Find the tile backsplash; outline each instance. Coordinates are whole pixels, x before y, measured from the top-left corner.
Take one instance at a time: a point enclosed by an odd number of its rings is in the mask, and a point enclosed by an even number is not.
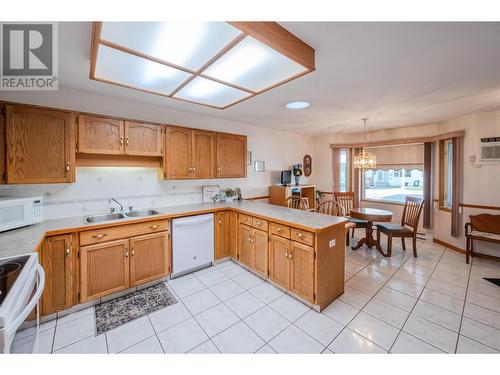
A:
[[[136,208],[158,207],[193,203],[202,201],[201,189],[203,185],[219,185],[223,188],[231,186],[237,186],[241,187],[245,195],[258,195],[267,192],[267,186],[263,186],[259,189],[249,189],[242,185],[248,182],[244,179],[204,180],[180,181],[165,181],[159,179],[157,169],[151,168],[77,167],[76,182],[71,184],[11,185],[0,186],[0,196],[42,196],[44,200],[44,219],[50,219],[92,214],[106,212],[112,207],[119,207],[113,202],[109,202],[111,197],[118,199],[127,209],[131,204]]]

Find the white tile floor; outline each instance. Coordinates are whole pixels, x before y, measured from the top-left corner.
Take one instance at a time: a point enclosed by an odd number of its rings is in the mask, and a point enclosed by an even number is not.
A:
[[[397,243],[392,258],[381,258],[376,250],[361,249],[355,252],[346,247],[346,292],[319,314],[231,261],[167,282],[180,302],[123,325],[99,336],[95,336],[94,307],[89,308],[43,324],[39,350],[46,353],[442,353],[498,353],[500,349],[500,288],[484,281],[482,277],[500,277],[500,264],[475,258],[471,266],[465,264],[464,256],[427,241],[419,241],[418,258],[413,258],[411,251],[403,252]],[[33,338],[33,329],[18,332],[12,347],[12,352],[25,352]]]

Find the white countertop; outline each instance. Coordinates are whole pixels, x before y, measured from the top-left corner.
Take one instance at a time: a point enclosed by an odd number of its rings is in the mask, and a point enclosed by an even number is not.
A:
[[[148,217],[150,220],[174,217],[187,216],[194,214],[198,214],[202,211],[210,212],[216,210],[231,208],[240,210],[244,213],[257,216],[271,220],[276,220],[294,226],[313,231],[320,231],[326,228],[343,223],[347,220],[342,217],[337,217],[282,207],[265,203],[249,201],[238,201],[231,203],[202,203],[154,208],[161,214]],[[104,227],[110,224],[132,222],[139,220],[138,218],[127,218],[94,224],[89,224],[84,221],[87,215],[51,220],[47,220],[41,223],[5,232],[0,234],[0,258],[19,255],[35,251],[47,232],[71,232],[78,228],[87,227],[91,228]]]

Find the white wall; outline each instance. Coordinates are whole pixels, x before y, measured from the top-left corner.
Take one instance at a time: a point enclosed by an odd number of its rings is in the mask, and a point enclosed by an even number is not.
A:
[[[463,116],[442,122],[380,131],[368,132],[367,141],[376,141],[437,135],[458,130],[465,130],[464,146],[463,155],[464,159],[463,178],[464,182],[462,203],[469,204],[493,206],[500,206],[500,165],[496,164],[475,168],[469,160],[470,156],[475,155],[479,159],[479,142],[481,137],[500,136],[500,110]],[[316,157],[322,165],[317,167],[323,172],[317,176],[315,181],[320,189],[327,191],[332,191],[332,165],[330,143],[348,143],[359,142],[363,140],[363,134],[357,133],[355,134],[334,134],[327,136],[323,135],[315,137],[316,151]],[[460,238],[451,237],[451,218],[450,213],[439,210],[436,202],[433,206],[433,213],[432,217],[433,227],[428,233],[433,237],[459,247],[465,250],[465,240],[463,226],[469,219],[469,215],[483,213],[500,214],[499,210],[491,210],[463,208]],[[384,203],[363,202],[362,205],[391,210],[394,214],[394,220],[399,222],[403,206]],[[433,177],[433,198],[438,200],[438,150],[435,146]],[[499,255],[497,245],[495,253],[490,250],[494,247],[482,243],[478,248],[487,253]]]
[[[267,196],[269,185],[279,182],[279,171],[288,168],[294,163],[301,162],[305,154],[311,154],[315,160],[313,138],[288,132],[265,128],[186,112],[176,111],[161,107],[121,99],[62,88],[53,92],[2,92],[0,98],[2,100],[118,116],[205,129],[215,130],[248,135],[248,150],[252,152],[252,160],[265,160],[266,172],[253,172],[253,166],[248,166],[248,177],[244,179],[203,180],[185,181],[163,181],[158,179],[156,168],[77,168],[76,184],[26,185],[14,185],[0,186],[0,195],[24,196],[41,195],[45,196],[45,213],[47,218],[66,217],[90,213],[101,212],[109,208],[108,198],[112,196],[139,207],[170,205],[201,201],[201,185],[219,184],[222,188],[230,186],[241,187],[244,197]],[[310,178],[301,178],[304,183],[313,182],[319,170],[313,164],[313,173]]]

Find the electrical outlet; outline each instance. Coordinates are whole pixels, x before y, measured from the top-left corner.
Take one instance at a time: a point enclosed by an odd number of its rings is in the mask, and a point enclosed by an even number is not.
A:
[[[335,247],[336,243],[336,241],[337,240],[333,239],[329,241],[329,246],[330,248]]]

